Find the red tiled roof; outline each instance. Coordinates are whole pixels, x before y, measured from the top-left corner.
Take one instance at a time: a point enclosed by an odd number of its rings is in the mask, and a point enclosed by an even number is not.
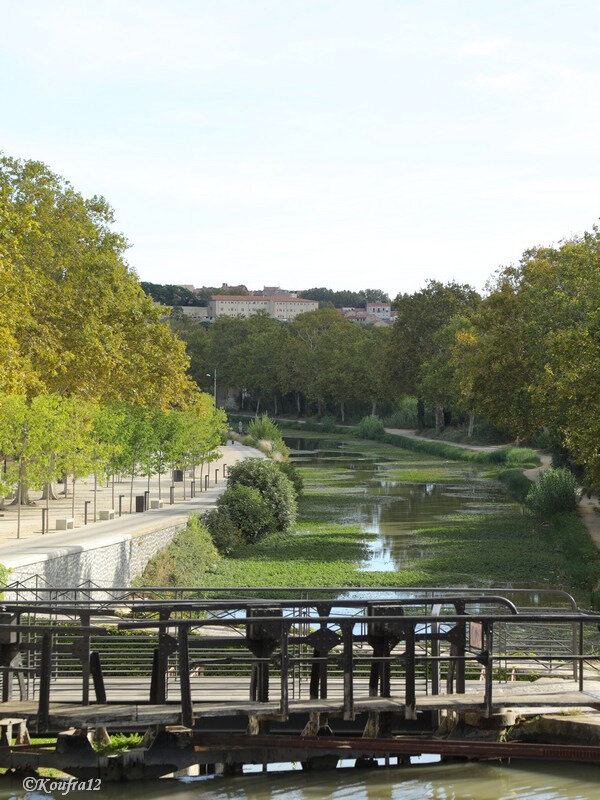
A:
[[[274,296],[252,295],[214,295],[210,298],[217,301],[221,300],[228,301],[234,300],[257,301],[269,301],[292,302],[299,302],[303,303],[312,302],[318,302],[305,298],[300,298],[288,296]]]

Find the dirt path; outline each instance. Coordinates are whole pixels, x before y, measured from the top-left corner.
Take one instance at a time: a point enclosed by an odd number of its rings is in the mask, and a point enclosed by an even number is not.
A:
[[[512,446],[511,444],[501,445],[481,445],[446,441],[446,440],[429,437],[425,437],[418,434],[413,430],[409,429],[385,428],[386,433],[400,435],[408,438],[425,441],[442,443],[468,450],[483,452],[488,452],[499,449],[503,447]]]

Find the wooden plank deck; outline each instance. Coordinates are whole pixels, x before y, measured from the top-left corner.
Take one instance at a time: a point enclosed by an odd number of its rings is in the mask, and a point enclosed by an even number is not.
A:
[[[152,705],[134,700],[84,706],[69,702],[50,702],[50,727],[55,730],[71,727],[92,727],[100,725],[116,728],[137,727],[154,724],[179,724],[181,717],[180,707],[176,698],[169,698],[175,701],[165,705]],[[584,708],[600,710],[600,681],[593,682],[580,693],[575,681],[542,679],[534,683],[516,682],[494,687],[493,710],[529,708]],[[274,699],[268,702],[249,701],[240,691],[238,696],[231,696],[226,700],[199,702],[194,698],[193,710],[195,718],[258,715],[279,715],[279,693],[273,695]],[[469,682],[466,694],[418,695],[416,701],[416,711],[442,710],[446,709],[458,711],[483,709],[484,691],[481,682]],[[388,711],[404,713],[405,705],[403,696],[394,693],[390,698],[371,697],[365,692],[355,693],[354,708],[356,713],[371,711]],[[340,715],[343,709],[341,691],[326,699],[291,699],[289,705],[290,713],[326,712]],[[33,721],[37,715],[37,703],[29,701],[8,701],[0,705],[3,717],[24,717]]]

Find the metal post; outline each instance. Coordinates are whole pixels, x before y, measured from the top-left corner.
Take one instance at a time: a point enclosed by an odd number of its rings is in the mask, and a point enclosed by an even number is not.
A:
[[[150,494],[149,490],[145,490],[144,493],[144,509],[148,511],[149,505],[149,494]]]
[[[196,483],[195,479],[192,479],[190,485],[190,496],[191,498],[195,498],[195,491]]]
[[[353,638],[352,633],[353,623],[343,623],[342,629],[343,641],[343,654],[342,658],[343,664],[344,695],[343,708],[343,716],[344,720],[354,720],[353,679]]]
[[[584,661],[583,657],[584,641],[584,627],[582,621],[579,625],[579,665],[578,674],[579,682],[579,691],[583,692],[584,686]]]
[[[209,476],[208,473],[204,476],[205,479],[204,481],[205,485],[204,487],[206,492],[208,489]]]
[[[175,501],[174,498],[174,492],[175,488],[173,484],[169,487],[170,491],[170,504],[173,505]]]
[[[281,631],[281,687],[280,714],[282,720],[287,720],[289,716],[289,687],[288,683],[289,673],[289,632],[290,628],[289,624],[282,622]]]
[[[214,477],[215,486],[218,482],[218,477],[219,469],[217,468],[216,467],[214,471],[215,473],[215,479]]]
[[[119,494],[119,517],[123,516],[122,515],[122,500],[125,495],[121,494]]]
[[[37,734],[47,732],[49,723],[49,707],[50,693],[51,671],[52,645],[52,634],[49,632],[43,634],[41,649],[39,697],[37,724]]]
[[[84,525],[87,525],[88,519],[88,507],[90,502],[91,501],[88,500],[84,501]]]
[[[189,728],[193,727],[194,722],[193,717],[193,708],[191,694],[189,652],[189,637],[188,639],[189,627],[184,624],[179,626],[178,639],[179,661],[180,683],[182,718],[182,725]]]
[[[42,534],[44,534],[46,530],[46,513],[47,509],[45,508],[41,508],[42,514]]]

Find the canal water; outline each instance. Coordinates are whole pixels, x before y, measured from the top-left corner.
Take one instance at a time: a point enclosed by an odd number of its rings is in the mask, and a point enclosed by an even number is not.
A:
[[[426,555],[415,542],[414,529],[453,515],[463,519],[474,514],[520,514],[519,507],[509,501],[504,490],[468,464],[447,463],[418,454],[377,449],[355,442],[287,437],[293,460],[301,467],[307,492],[301,508],[304,518],[359,525],[370,535],[369,551],[362,568],[371,571],[400,569],[407,563]],[[98,793],[69,793],[68,797],[99,797],[114,800],[343,800],[598,800],[600,796],[600,767],[586,765],[514,761],[509,764],[466,762],[442,762],[434,757],[423,757],[404,767],[356,769],[352,766],[325,772],[303,772],[294,764],[270,766],[266,774],[255,768],[238,777],[169,779],[122,785],[105,784]],[[0,799],[58,800],[65,795],[57,791],[49,795],[23,792],[19,783],[7,780],[0,788]]]
[[[442,763],[413,765],[399,768],[341,769],[325,772],[275,771],[229,778],[162,780],[128,784],[104,784],[98,792],[76,792],[65,795],[55,791],[51,794],[25,793],[17,781],[7,780],[0,788],[0,800],[59,800],[63,797],[111,800],[222,800],[599,800],[600,767],[571,764],[514,763],[505,765],[476,763]]]

